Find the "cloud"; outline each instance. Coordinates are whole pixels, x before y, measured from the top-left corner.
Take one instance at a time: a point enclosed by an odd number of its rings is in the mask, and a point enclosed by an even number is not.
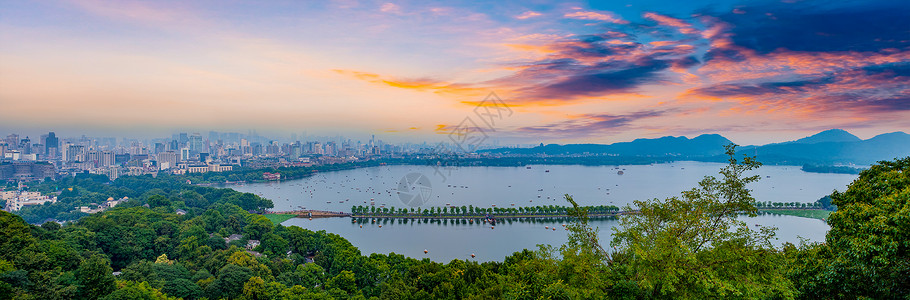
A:
[[[189,28],[196,30],[210,28],[214,25],[198,16],[194,9],[186,4],[171,4],[132,0],[120,1],[82,0],[65,1],[79,8],[92,14],[119,21],[172,30],[185,30]]]
[[[516,33],[515,37],[500,45],[508,48],[515,59],[500,61],[502,75],[482,81],[459,83],[424,78],[406,80],[388,76],[379,76],[368,80],[383,85],[429,92],[495,90],[509,98],[510,103],[524,108],[536,106],[554,107],[607,102],[617,99],[653,104],[650,99],[656,98],[672,107],[684,109],[694,101],[711,100],[712,112],[732,115],[760,113],[774,114],[774,118],[802,117],[820,120],[834,112],[883,114],[906,111],[910,76],[910,40],[907,36],[908,21],[898,18],[908,12],[909,5],[873,3],[869,5],[852,4],[836,5],[811,0],[798,3],[771,3],[763,5],[742,6],[722,12],[702,11],[684,19],[657,12],[644,12],[645,24],[631,24],[615,14],[578,9],[563,14],[564,18],[595,21],[595,25],[568,32],[556,30]],[[590,114],[544,125],[522,127],[520,131],[561,133],[627,126],[639,118],[666,117],[661,110],[624,115]],[[528,11],[515,18],[537,16],[537,12]],[[475,103],[462,99],[458,102],[468,105]],[[633,99],[620,95],[642,95]],[[455,96],[467,93],[445,92]]]
[[[675,28],[681,33],[686,34],[699,34],[700,32],[696,29],[689,23],[680,19],[675,18],[651,12],[647,12],[642,17],[653,20],[657,22],[658,24]]]
[[[866,71],[866,73],[871,75],[876,74],[884,75],[889,76],[900,77],[910,77],[910,62],[902,62],[900,63],[893,63],[867,66],[862,69]],[[907,80],[904,78],[900,79],[903,80]]]
[[[400,79],[392,78],[373,73],[347,70],[341,70],[337,69],[333,72],[372,83],[391,87],[419,91],[427,91],[439,94],[445,94],[463,96],[475,96],[482,95],[486,90],[480,87],[476,87],[466,84],[452,83],[428,78],[408,79]]]
[[[400,14],[402,13],[401,8],[401,7],[393,3],[388,2],[390,3],[385,3],[380,7],[380,11],[385,13]]]
[[[525,12],[517,16],[515,16],[516,19],[523,20],[540,16],[543,14],[537,12],[531,11],[525,11]]]
[[[586,137],[611,132],[617,132],[626,129],[634,123],[640,120],[659,117],[671,112],[667,110],[644,110],[623,114],[586,114],[574,116],[569,119],[544,125],[521,127],[517,131],[529,134],[545,135],[562,138],[575,138]]]
[[[732,42],[739,46],[753,50],[760,54],[766,54],[781,49],[810,52],[853,51],[881,51],[885,49],[907,49],[910,45],[909,31],[910,25],[910,4],[902,1],[861,1],[840,5],[819,1],[803,1],[795,3],[779,2],[756,6],[740,7],[737,12],[730,12],[716,16],[719,20],[731,25]]]
[[[667,61],[650,59],[645,59],[628,64],[604,64],[590,67],[578,74],[571,75],[566,78],[544,86],[530,89],[528,94],[534,94],[537,98],[560,99],[569,99],[581,96],[593,96],[614,93],[625,93],[642,84],[652,81],[660,76],[658,72],[671,66]]]
[[[716,97],[735,96],[756,96],[772,94],[788,94],[803,93],[815,89],[822,88],[827,84],[834,80],[830,77],[808,80],[780,82],[767,82],[752,84],[721,84],[697,89],[695,92],[699,94]]]
[[[629,22],[618,17],[611,13],[601,13],[590,11],[577,11],[573,12],[564,14],[565,18],[585,20],[592,20],[601,21],[619,24],[628,24]]]

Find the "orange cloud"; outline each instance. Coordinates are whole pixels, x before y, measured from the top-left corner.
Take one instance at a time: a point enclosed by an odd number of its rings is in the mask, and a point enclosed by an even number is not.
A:
[[[459,96],[475,96],[482,95],[487,89],[466,84],[453,83],[429,79],[393,79],[384,77],[373,73],[335,69],[334,72],[368,82],[396,88],[407,89],[423,92],[432,92],[438,94],[443,94]]]
[[[697,34],[700,32],[694,28],[693,28],[692,24],[679,19],[663,15],[657,14],[652,12],[648,12],[643,15],[643,17],[656,21],[660,25],[668,26],[676,28],[680,33],[687,34]]]

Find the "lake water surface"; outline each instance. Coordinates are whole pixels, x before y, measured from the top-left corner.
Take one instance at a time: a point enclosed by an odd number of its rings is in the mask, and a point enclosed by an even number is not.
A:
[[[568,205],[561,195],[570,194],[581,205],[629,205],[634,200],[671,197],[693,187],[706,175],[715,175],[726,164],[693,162],[676,162],[666,164],[610,166],[538,165],[530,167],[473,167],[437,168],[426,166],[385,166],[325,173],[298,180],[229,186],[235,190],[254,193],[273,200],[275,211],[292,210],[301,208],[349,212],[354,205],[383,207],[410,208],[402,198],[413,200],[410,195],[420,194],[426,198],[420,208],[471,205],[478,207],[511,207],[545,205]],[[566,241],[566,232],[562,228],[563,221],[514,222],[497,224],[495,229],[478,224],[395,222],[387,221],[381,228],[373,224],[360,225],[352,223],[350,218],[331,218],[327,219],[291,219],[282,224],[336,233],[349,240],[365,254],[394,252],[417,258],[428,257],[434,260],[446,262],[452,259],[468,259],[473,252],[480,261],[501,260],[507,255],[525,248],[535,249],[538,244],[560,245]],[[756,200],[778,202],[813,202],[834,190],[843,190],[857,175],[808,173],[794,166],[764,166],[755,172],[763,178],[750,187]],[[822,220],[776,215],[764,215],[754,218],[743,218],[751,226],[758,224],[778,227],[779,242],[798,242],[800,237],[820,242],[829,228]],[[617,220],[592,220],[592,225],[601,228],[601,241],[606,245]],[[411,181],[420,177],[419,184],[399,185],[409,173]],[[423,192],[407,191],[407,187],[420,187]]]

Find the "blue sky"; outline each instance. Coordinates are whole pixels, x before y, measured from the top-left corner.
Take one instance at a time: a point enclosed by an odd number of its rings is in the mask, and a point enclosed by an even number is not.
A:
[[[494,137],[505,142],[616,142],[642,137],[719,133],[746,145],[793,139],[831,128],[844,128],[862,137],[910,128],[910,4],[903,1],[689,1],[572,2],[370,1],[64,1],[3,1],[0,5],[0,129],[10,132],[56,131],[61,133],[130,136],[164,135],[176,130],[256,131],[277,134],[301,133],[364,136],[372,134],[399,141],[444,140],[487,94],[495,91],[515,112],[498,124]]]

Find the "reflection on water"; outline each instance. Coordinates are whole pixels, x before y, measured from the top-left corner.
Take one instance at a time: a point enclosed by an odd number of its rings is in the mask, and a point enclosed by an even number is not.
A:
[[[436,169],[428,166],[387,166],[323,173],[299,180],[230,186],[238,191],[255,193],[272,200],[276,211],[306,209],[350,212],[354,205],[380,208],[408,208],[399,197],[398,190],[402,178],[411,173],[423,174],[430,181],[419,185],[430,189],[426,205],[417,208],[460,206],[514,208],[545,205],[566,206],[563,194],[572,194],[579,205],[628,205],[633,201],[676,196],[682,191],[692,188],[706,175],[716,175],[724,163],[677,162],[665,164],[614,166],[581,166],[565,165],[518,167],[465,167]],[[478,261],[502,260],[506,256],[522,249],[536,249],[538,244],[562,245],[568,238],[562,225],[567,219],[522,219],[506,220],[494,226],[465,220],[381,220],[374,223],[352,222],[351,218],[329,218],[325,219],[291,219],[282,224],[336,233],[349,240],[365,254],[394,252],[417,258],[427,257],[437,261],[446,262],[452,259],[469,259],[473,252]],[[753,174],[761,175],[761,180],[751,185],[754,197],[759,201],[784,202],[813,202],[836,189],[843,190],[857,175],[806,173],[793,166],[763,166]],[[749,225],[774,226],[778,228],[778,244],[785,242],[798,243],[801,236],[812,241],[822,241],[829,227],[824,221],[790,216],[762,215],[755,218],[743,218]],[[600,228],[601,241],[606,247],[611,239],[612,228],[618,223],[615,219],[591,220],[591,225]]]
[[[298,226],[315,231],[322,230],[340,235],[359,248],[364,256],[373,253],[387,254],[392,252],[416,258],[428,258],[440,262],[447,262],[453,259],[484,261],[501,261],[511,253],[525,249],[537,249],[538,244],[560,245],[566,242],[568,233],[563,226],[571,221],[567,218],[527,219],[502,220],[494,226],[480,222],[471,223],[466,220],[394,219],[366,219],[355,221],[350,218],[329,218],[308,220],[303,218],[296,218],[283,222],[284,226]],[[798,243],[801,237],[814,241],[823,241],[829,226],[820,220],[770,214],[766,214],[751,218],[742,218],[750,227],[761,226],[774,226],[778,228],[778,236],[775,244],[780,245],[785,242]],[[612,218],[600,218],[590,220],[590,226],[600,228],[600,238],[603,245],[608,247],[613,229],[619,222]],[[475,254],[476,258],[471,259],[471,254]],[[422,253],[425,248],[429,253]]]
[[[420,208],[453,206],[496,207],[516,207],[546,205],[568,205],[563,198],[563,194],[571,194],[580,205],[608,205],[623,206],[633,201],[674,196],[693,187],[706,175],[716,175],[723,163],[678,162],[669,164],[618,166],[534,166],[530,169],[515,167],[473,167],[443,168],[444,177],[428,166],[386,166],[322,173],[311,177],[290,181],[229,186],[238,191],[255,193],[272,200],[275,205],[274,210],[293,210],[302,208],[335,211],[350,211],[354,205],[393,208],[411,208],[401,201],[398,189],[402,178],[411,173],[425,174],[431,188],[427,203]],[[763,166],[756,172],[763,178],[750,186],[758,201],[787,202],[813,202],[836,189],[843,190],[857,175],[839,174],[805,173],[793,166]],[[624,170],[623,175],[617,175],[617,169]]]

